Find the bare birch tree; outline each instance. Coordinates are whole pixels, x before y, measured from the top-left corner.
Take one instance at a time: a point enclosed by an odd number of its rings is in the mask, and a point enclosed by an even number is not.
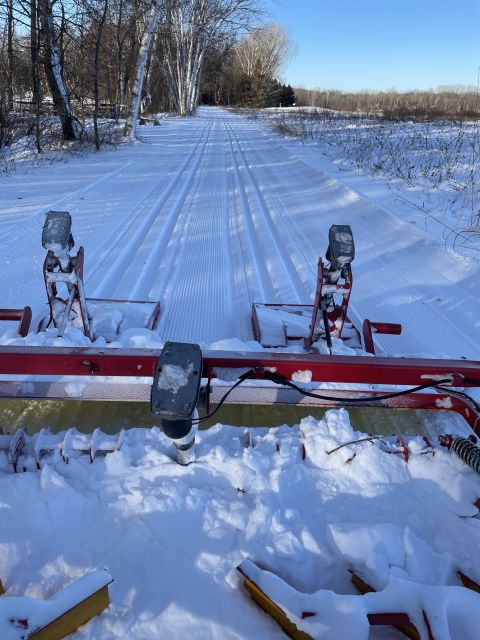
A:
[[[95,145],[97,152],[101,148],[98,123],[99,103],[100,99],[99,94],[99,79],[100,51],[102,38],[102,34],[107,16],[108,6],[108,0],[103,0],[103,5],[95,16],[97,24],[97,32],[95,40],[94,59],[94,110],[93,117],[94,127]]]
[[[30,46],[31,66],[32,96],[35,112],[35,141],[37,152],[41,153],[40,126],[40,108],[41,94],[39,74],[39,48],[38,25],[38,4],[36,0],[30,0]]]
[[[44,60],[45,72],[52,96],[56,112],[60,119],[62,126],[63,136],[65,140],[75,140],[78,136],[78,122],[74,117],[67,88],[63,76],[63,67],[57,41],[53,16],[52,4],[51,0],[39,0],[38,5],[44,45]]]
[[[288,35],[284,27],[277,23],[271,23],[256,29],[250,34],[242,38],[236,48],[236,53],[239,65],[244,75],[248,78],[262,77],[269,79],[276,77],[281,67],[292,51],[292,46]]]
[[[233,31],[245,28],[258,12],[255,0],[165,0],[165,10],[161,33],[162,56],[160,64],[175,105],[180,115],[191,115],[197,106],[202,65],[207,47],[212,44],[220,41]]]
[[[13,15],[13,0],[7,0],[7,78],[7,110],[13,110],[13,80],[14,76],[13,53],[14,18]]]
[[[142,38],[138,56],[136,72],[131,95],[129,111],[124,130],[124,136],[131,139],[135,139],[136,125],[140,107],[140,101],[147,62],[151,44],[162,5],[162,0],[152,0],[147,19],[147,25]]]

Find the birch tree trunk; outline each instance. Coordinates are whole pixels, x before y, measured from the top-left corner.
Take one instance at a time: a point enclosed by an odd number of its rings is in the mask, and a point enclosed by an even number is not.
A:
[[[13,25],[13,0],[8,0],[7,5],[7,22],[8,20],[7,29],[7,110],[13,110],[13,90],[14,68],[13,59],[14,61],[13,52],[13,34],[14,30]]]
[[[198,103],[200,79],[205,52],[210,43],[221,41],[226,34],[246,26],[251,18],[257,13],[256,0],[165,0],[165,28],[162,34],[162,43],[163,57],[160,64],[167,84],[171,91],[174,103],[180,115],[188,116],[194,113]]]
[[[123,105],[124,101],[123,80],[124,73],[123,72],[123,48],[124,40],[122,36],[123,6],[123,0],[120,0],[118,7],[118,13],[116,27],[116,59],[117,63],[116,76],[116,100],[115,119],[118,123],[121,107],[118,105]]]
[[[152,0],[151,8],[147,20],[147,26],[142,38],[139,52],[135,77],[132,89],[129,111],[123,133],[124,137],[129,138],[133,141],[135,139],[137,120],[140,106],[140,102],[147,60],[153,36],[157,23],[161,7],[162,0]]]
[[[142,112],[149,109],[151,102],[151,91],[153,70],[155,63],[154,53],[157,48],[157,42],[158,30],[155,28],[149,53],[147,56],[147,60],[144,79],[143,88],[141,92],[141,106]]]
[[[52,6],[50,0],[39,0],[39,6],[40,18],[44,39],[44,58],[45,72],[52,96],[56,113],[59,117],[62,125],[63,136],[65,140],[75,140],[78,136],[78,126],[71,107],[69,95],[64,81],[61,60],[57,43],[53,18]]]
[[[41,153],[40,126],[40,102],[41,98],[39,74],[39,50],[38,27],[38,8],[36,0],[30,0],[30,43],[31,65],[32,95],[35,108],[35,139],[37,152]]]
[[[200,71],[207,39],[205,35],[207,10],[210,0],[169,0],[166,4],[166,28],[163,38],[163,45],[164,57],[161,63],[162,70],[170,90],[176,107],[180,115],[185,116],[192,115],[195,109],[198,92],[197,87],[197,80],[199,81]]]
[[[99,72],[100,50],[102,34],[107,15],[108,7],[108,0],[104,0],[103,10],[98,23],[96,40],[95,42],[94,65],[94,112],[93,116],[94,126],[95,146],[97,151],[99,151],[101,146],[100,141],[98,123],[99,99]]]

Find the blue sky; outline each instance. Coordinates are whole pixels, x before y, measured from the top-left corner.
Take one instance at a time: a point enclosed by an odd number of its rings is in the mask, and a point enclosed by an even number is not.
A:
[[[427,89],[451,84],[476,85],[480,63],[480,0],[264,0],[264,4],[269,11],[271,19],[281,22],[287,29],[297,48],[297,54],[284,66],[281,79],[296,86],[334,88],[357,91],[364,89],[384,90],[392,88],[402,91],[410,89]]]

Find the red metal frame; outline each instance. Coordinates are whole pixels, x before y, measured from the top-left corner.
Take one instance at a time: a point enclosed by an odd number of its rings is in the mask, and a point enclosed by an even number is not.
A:
[[[32,317],[32,312],[31,307],[27,306],[22,309],[0,309],[0,321],[19,321],[18,330],[19,335],[23,337],[27,335],[29,330]]]
[[[84,333],[86,337],[92,340],[93,336],[91,332],[90,321],[86,304],[86,300],[83,279],[84,257],[84,248],[81,246],[74,260],[73,268],[71,272],[51,271],[47,268],[49,263],[48,254],[45,259],[43,267],[43,272],[48,301],[50,309],[50,322],[55,322],[55,312],[53,306],[54,299],[59,300],[58,293],[57,284],[63,282],[67,287],[69,295],[68,299],[63,301],[65,306],[59,326],[59,335],[62,336],[74,301],[78,303],[80,309]]]
[[[326,282],[324,276],[323,258],[319,258],[318,267],[317,283],[314,303],[312,313],[312,318],[309,335],[305,342],[305,346],[308,350],[319,335],[315,334],[315,329],[317,322],[317,318],[322,298],[329,293],[342,294],[342,302],[340,307],[335,307],[333,310],[327,311],[328,320],[332,323],[330,330],[331,335],[335,337],[341,337],[342,332],[347,313],[353,281],[352,271],[350,265],[345,266],[343,270],[346,274],[346,276],[344,284],[331,284]]]
[[[366,318],[363,323],[363,329],[364,345],[365,349],[368,353],[375,354],[375,348],[372,328],[377,334],[392,335],[400,335],[402,330],[402,324],[372,322]]]
[[[326,382],[352,384],[369,384],[414,386],[441,379],[450,378],[452,383],[444,385],[446,391],[437,393],[427,392],[409,394],[378,403],[385,391],[356,390],[337,388],[332,391],[322,390],[321,394],[341,397],[342,401],[319,401],[314,403],[323,406],[348,406],[352,399],[366,395],[373,396],[372,401],[363,405],[452,411],[460,414],[480,436],[480,416],[476,405],[450,391],[448,387],[475,387],[474,383],[465,380],[480,381],[480,361],[440,360],[356,356],[352,357],[263,352],[234,352],[204,351],[203,356],[203,377],[210,380],[236,377],[249,368],[255,369],[257,379],[262,380],[266,369],[290,379],[298,371],[311,371],[311,382]],[[93,381],[97,376],[144,378],[152,378],[160,351],[152,350],[137,350],[78,348],[65,348],[15,347],[5,346],[0,348],[0,375],[3,381],[14,375],[50,377],[61,376],[88,376]],[[293,390],[275,386],[276,402],[282,403],[282,394],[292,396],[297,403],[301,396]],[[238,387],[229,399],[233,400],[242,388]],[[247,390],[253,395],[256,388],[247,386]],[[265,382],[267,390],[273,390],[270,384]],[[227,377],[224,370],[234,370]],[[226,382],[225,386],[231,386],[231,382]]]
[[[356,356],[338,356],[290,353],[211,351],[203,351],[204,377],[207,377],[208,371],[216,368],[237,369],[253,368],[258,369],[258,377],[262,378],[261,369],[275,370],[278,374],[291,378],[296,371],[311,370],[313,382],[337,382],[394,385],[417,385],[443,378],[451,377],[453,387],[476,387],[475,383],[464,381],[470,379],[480,382],[480,361]],[[68,375],[131,376],[152,376],[161,350],[135,349],[60,348],[0,346],[0,375],[4,374],[64,376]]]
[[[153,310],[145,328],[152,330],[157,327],[160,310],[160,303],[142,301],[110,299],[86,298],[84,286],[84,247],[81,246],[74,260],[72,272],[51,271],[47,270],[48,255],[44,262],[43,271],[45,284],[50,311],[50,319],[49,323],[54,322],[54,316],[53,299],[62,300],[65,306],[59,326],[59,336],[63,335],[63,331],[69,318],[70,311],[74,302],[78,303],[80,311],[84,334],[92,341],[96,338],[93,331],[87,306],[87,302],[101,302],[129,304],[144,304],[153,305]],[[67,287],[69,295],[68,301],[58,298],[57,284],[63,282]],[[42,319],[39,327],[39,331],[45,328],[45,324]]]
[[[307,317],[307,312],[311,312],[311,318],[308,335],[286,335],[286,339],[294,341],[303,339],[305,348],[310,349],[313,343],[318,340],[324,331],[316,331],[318,317],[320,310],[322,298],[327,295],[332,294],[342,295],[342,301],[340,305],[326,311],[330,324],[330,335],[340,339],[346,318],[352,288],[353,278],[350,264],[344,268],[346,275],[344,283],[329,283],[324,276],[324,266],[322,258],[319,257],[314,305],[267,303],[252,303],[252,325],[255,339],[265,347],[279,346],[263,343],[259,318],[256,310],[257,306],[271,308],[286,307],[294,309],[303,310]]]

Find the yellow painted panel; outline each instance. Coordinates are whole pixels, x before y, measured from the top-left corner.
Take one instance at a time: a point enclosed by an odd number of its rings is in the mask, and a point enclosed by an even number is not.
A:
[[[103,611],[110,603],[108,589],[107,585],[81,602],[41,629],[29,636],[29,640],[61,640],[78,629],[78,628]]]
[[[276,620],[288,636],[294,640],[312,640],[312,637],[303,631],[299,630],[280,607],[273,602],[259,587],[247,577],[243,574],[244,584],[254,601],[267,613]]]

